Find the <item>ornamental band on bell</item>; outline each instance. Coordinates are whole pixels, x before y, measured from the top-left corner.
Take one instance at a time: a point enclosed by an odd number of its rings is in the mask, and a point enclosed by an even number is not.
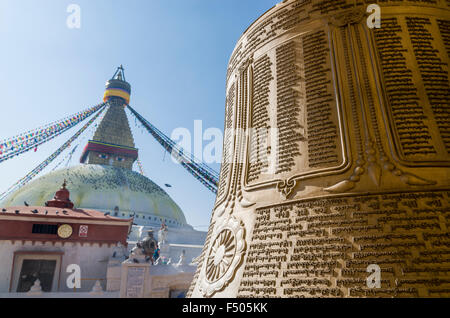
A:
[[[214,239],[209,250],[204,271],[204,278],[201,284],[201,289],[204,296],[209,297],[218,291],[222,290],[230,281],[241,263],[242,257],[246,247],[245,238],[245,229],[240,222],[235,219],[236,218],[229,217],[217,228],[216,232],[218,233]]]

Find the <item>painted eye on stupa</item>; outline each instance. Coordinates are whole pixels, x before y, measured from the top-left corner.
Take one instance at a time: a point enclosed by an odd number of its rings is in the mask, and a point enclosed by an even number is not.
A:
[[[100,154],[97,156],[103,159],[108,159],[108,155],[102,154]]]

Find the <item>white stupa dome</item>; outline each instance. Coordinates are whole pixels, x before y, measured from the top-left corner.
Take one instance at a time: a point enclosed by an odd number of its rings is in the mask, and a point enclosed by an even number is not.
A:
[[[163,222],[171,227],[182,227],[187,226],[186,219],[181,209],[169,196],[165,191],[149,179],[139,173],[126,169],[110,166],[86,164],[59,170],[46,174],[23,187],[5,199],[0,205],[4,207],[24,205],[24,201],[33,206],[44,206],[46,201],[51,200],[63,182],[67,179],[67,188],[70,192],[70,198],[76,208],[97,210],[105,212],[110,212],[112,216],[124,217],[128,218],[134,215],[136,224],[157,225]]]

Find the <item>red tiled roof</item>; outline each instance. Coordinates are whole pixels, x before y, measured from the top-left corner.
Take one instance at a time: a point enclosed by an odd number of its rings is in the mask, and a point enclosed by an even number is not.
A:
[[[96,210],[80,209],[73,209],[52,207],[32,206],[18,206],[14,207],[0,208],[0,220],[2,216],[33,217],[51,217],[55,217],[63,219],[84,219],[104,221],[123,222],[127,223],[131,221],[131,219],[123,219],[109,215],[106,215],[102,212]],[[16,211],[20,211],[17,214]]]

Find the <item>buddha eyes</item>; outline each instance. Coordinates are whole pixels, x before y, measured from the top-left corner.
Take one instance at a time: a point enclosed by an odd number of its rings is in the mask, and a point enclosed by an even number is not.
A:
[[[109,159],[109,156],[105,154],[99,154],[98,157],[104,159]],[[123,162],[125,159],[122,157],[116,157],[116,160],[119,162]]]

